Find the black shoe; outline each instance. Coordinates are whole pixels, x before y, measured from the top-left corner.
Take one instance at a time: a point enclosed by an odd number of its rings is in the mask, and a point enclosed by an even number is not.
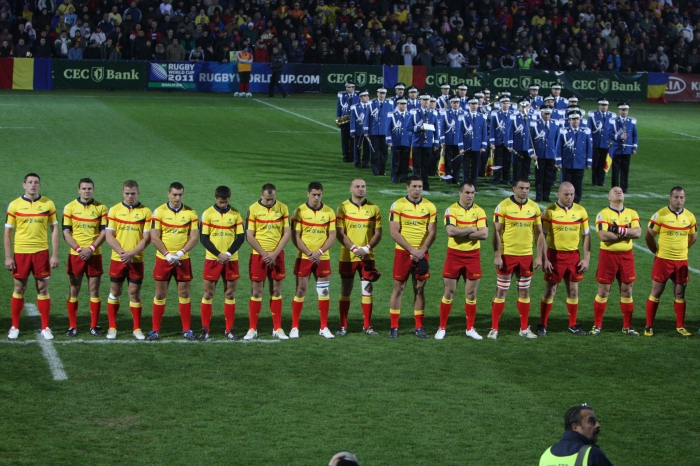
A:
[[[414,330],[414,335],[420,338],[426,339],[429,338],[429,337],[426,331],[423,327],[421,327],[419,328]]]
[[[159,339],[160,337],[160,333],[154,330],[151,330],[148,335],[147,338],[147,340],[151,341],[155,341]]]
[[[207,327],[203,327],[200,335],[198,338],[198,340],[203,342],[208,340],[209,338],[209,334],[206,328]]]
[[[225,333],[226,338],[227,338],[233,341],[239,341],[240,338],[234,334],[234,330],[232,327],[231,330],[229,332]]]
[[[347,335],[347,328],[345,327],[340,327],[338,331],[336,332],[336,336],[341,337],[343,337]]]
[[[89,333],[94,336],[97,337],[102,337],[101,331],[101,327],[97,326],[91,328],[90,329]]]
[[[543,337],[548,335],[547,327],[541,324],[538,324],[536,334],[539,336],[543,336]]]
[[[196,338],[192,330],[189,330],[182,333],[182,337],[186,339],[194,341]]]
[[[75,337],[77,334],[77,329],[75,328],[69,328],[66,334],[67,337]]]
[[[388,336],[393,339],[398,338],[399,335],[398,328],[391,328]]]
[[[381,335],[377,332],[370,326],[371,327],[363,328],[363,333],[364,333],[371,336],[379,336]]]
[[[578,323],[573,326],[568,327],[568,331],[573,334],[579,336],[586,336],[587,334],[586,332],[581,329],[581,325],[582,324]]]

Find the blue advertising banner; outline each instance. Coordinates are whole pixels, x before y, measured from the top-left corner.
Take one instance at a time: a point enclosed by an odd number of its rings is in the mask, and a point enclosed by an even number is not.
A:
[[[149,62],[149,76],[148,89],[164,89],[215,92],[238,92],[238,76],[235,64],[228,63],[222,64],[215,62]]]
[[[287,64],[285,69],[280,78],[280,83],[286,92],[297,93],[319,93],[321,90],[321,80],[322,68],[320,64]],[[250,83],[250,93],[266,93],[269,89],[270,78],[272,73],[268,63],[254,63],[252,69]]]

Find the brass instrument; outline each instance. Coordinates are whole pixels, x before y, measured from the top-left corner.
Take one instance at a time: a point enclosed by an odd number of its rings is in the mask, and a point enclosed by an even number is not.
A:
[[[349,114],[338,118],[336,118],[335,122],[338,127],[339,125],[339,127],[344,125],[349,124],[350,119],[350,115]]]

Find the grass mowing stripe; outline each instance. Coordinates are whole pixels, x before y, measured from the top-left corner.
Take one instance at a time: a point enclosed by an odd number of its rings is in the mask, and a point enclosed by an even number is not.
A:
[[[298,117],[312,122],[334,130],[340,131],[340,129],[324,123],[318,121],[297,113],[291,111],[274,105],[259,99],[253,99],[262,104],[267,105],[276,109]]]
[[[48,364],[54,380],[58,381],[67,380],[68,378],[60,358],[58,354],[50,341],[44,339],[40,336],[37,340],[41,348],[43,356],[46,360]],[[39,330],[41,330],[41,322],[38,310],[35,304],[25,303],[25,307],[27,314],[31,319]]]

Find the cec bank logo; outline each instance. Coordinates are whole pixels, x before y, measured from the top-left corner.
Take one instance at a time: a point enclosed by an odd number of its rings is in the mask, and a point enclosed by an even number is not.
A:
[[[91,70],[91,77],[94,82],[101,82],[104,78],[104,68],[102,67],[92,67]]]
[[[520,76],[519,82],[520,88],[520,89],[525,91],[530,89],[529,88],[532,83],[532,77],[530,76]]]
[[[602,93],[607,93],[610,89],[610,80],[605,78],[599,78],[598,81],[598,90]]]
[[[436,85],[440,86],[444,84],[449,84],[449,75],[446,73],[437,73],[436,76]]]
[[[367,73],[365,72],[355,72],[354,76],[355,82],[358,87],[362,87],[366,85],[367,81]]]

